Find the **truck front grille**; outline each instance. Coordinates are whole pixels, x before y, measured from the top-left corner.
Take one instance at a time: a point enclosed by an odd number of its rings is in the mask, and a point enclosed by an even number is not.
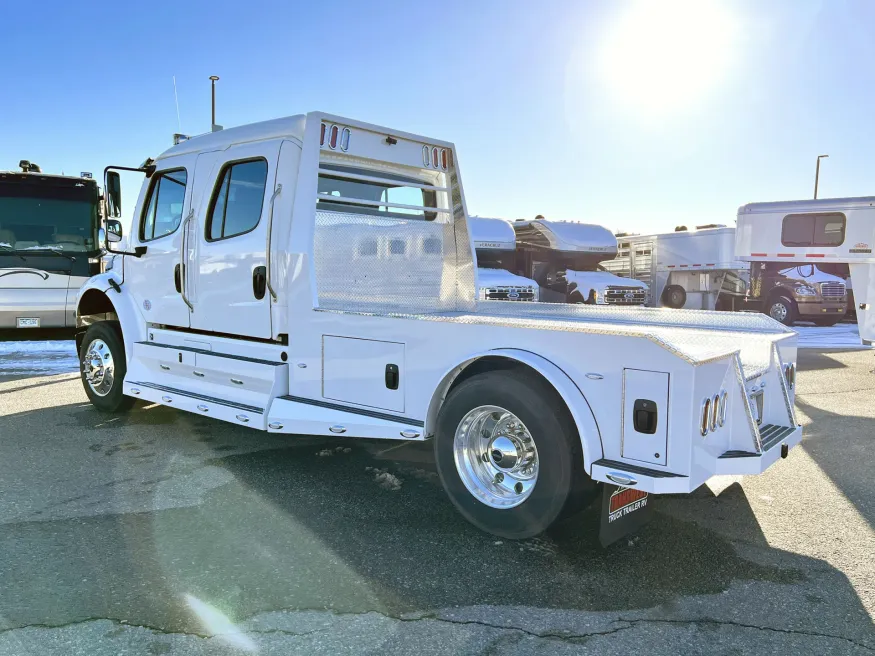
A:
[[[647,293],[645,289],[634,287],[607,286],[604,301],[609,304],[626,305],[644,305],[646,302],[646,297]]]
[[[844,283],[836,282],[826,282],[820,284],[821,295],[825,298],[840,298],[845,296],[846,292],[846,287]]]
[[[486,288],[485,299],[490,300],[523,301],[534,301],[536,296],[534,288],[530,287],[517,287],[504,286],[500,287]]]

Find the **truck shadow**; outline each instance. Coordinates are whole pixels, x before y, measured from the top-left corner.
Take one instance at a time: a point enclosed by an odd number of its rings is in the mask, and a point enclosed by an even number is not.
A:
[[[740,485],[725,490],[719,499],[704,489],[689,497],[672,499],[671,513],[659,511],[663,499],[655,499],[656,518],[638,533],[603,550],[598,543],[598,514],[594,507],[538,538],[516,542],[485,535],[464,521],[444,494],[434,469],[430,444],[287,436],[270,436],[166,409],[141,407],[97,431],[107,418],[84,405],[73,404],[0,417],[0,435],[17,433],[26,425],[52,425],[90,454],[86,483],[70,481],[67,506],[75,509],[89,503],[106,511],[51,511],[39,520],[0,524],[0,585],[14,602],[0,607],[11,623],[61,623],[85,617],[114,617],[167,630],[198,630],[197,621],[183,601],[189,594],[217,606],[233,619],[277,609],[330,609],[340,612],[406,613],[482,605],[594,611],[615,611],[660,607],[667,612],[688,597],[733,592],[737,604],[738,584],[766,595],[773,623],[791,622],[813,632],[867,634],[872,624],[846,576],[825,562],[770,548]],[[695,519],[705,513],[729,523],[730,531],[711,531]],[[204,452],[194,470],[178,470],[180,459],[191,459]],[[145,501],[143,511],[120,511],[134,497]],[[149,450],[152,457],[146,466],[134,446]]]

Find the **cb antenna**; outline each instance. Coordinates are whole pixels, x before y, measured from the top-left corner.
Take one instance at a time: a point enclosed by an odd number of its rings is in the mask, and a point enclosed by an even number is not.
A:
[[[175,78],[173,75],[173,81],[175,102],[176,108],[178,127],[178,132],[181,133],[181,122],[179,108],[177,88]]]

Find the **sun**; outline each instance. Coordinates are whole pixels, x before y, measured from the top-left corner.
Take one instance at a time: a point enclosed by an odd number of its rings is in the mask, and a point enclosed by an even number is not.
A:
[[[674,112],[704,100],[707,94],[723,82],[731,64],[736,31],[735,18],[721,0],[633,0],[605,36],[599,55],[599,70],[612,96],[624,107],[651,114]]]

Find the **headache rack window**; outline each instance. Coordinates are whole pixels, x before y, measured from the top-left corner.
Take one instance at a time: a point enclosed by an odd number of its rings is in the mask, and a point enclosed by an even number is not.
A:
[[[413,219],[433,221],[439,213],[449,211],[437,207],[437,192],[447,190],[427,184],[417,179],[390,173],[322,163],[320,167],[317,196],[317,210],[369,215],[385,218]]]
[[[839,246],[844,242],[845,236],[846,217],[843,213],[837,212],[823,213],[791,214],[784,217],[782,227],[782,245],[793,247],[832,247]]]

